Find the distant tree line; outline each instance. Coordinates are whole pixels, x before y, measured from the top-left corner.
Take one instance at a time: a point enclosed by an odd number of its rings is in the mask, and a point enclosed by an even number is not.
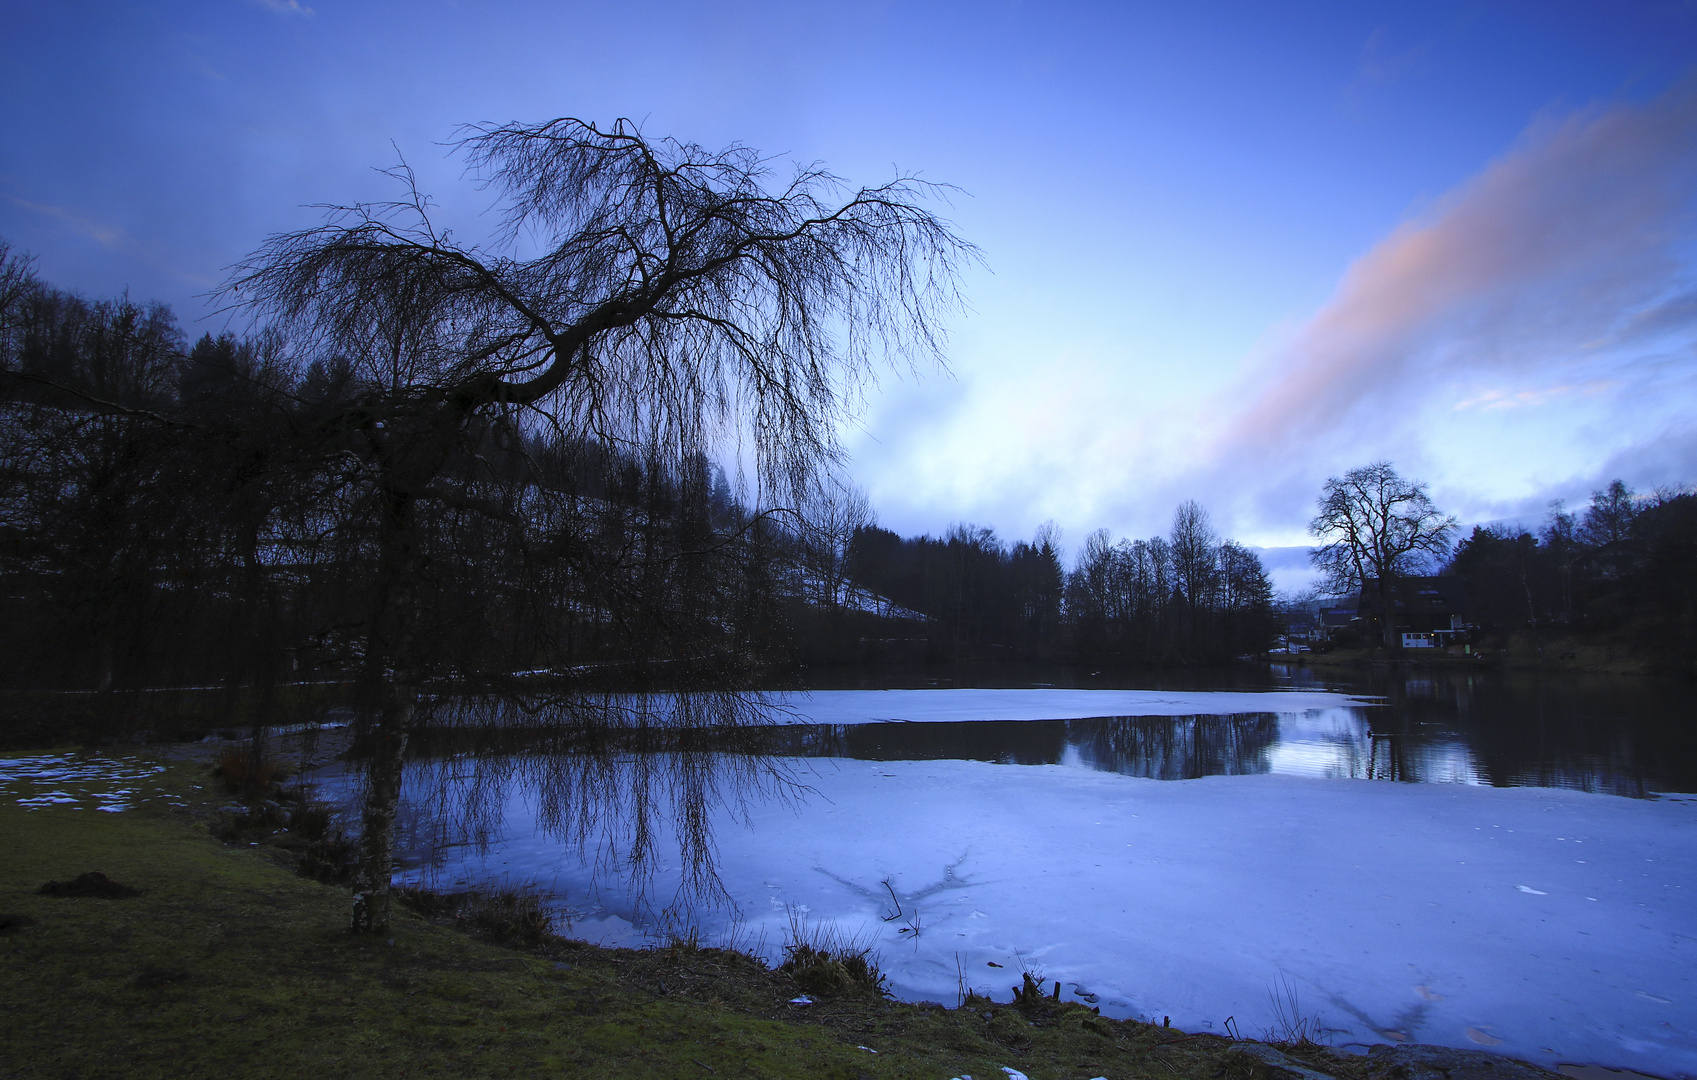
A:
[[[542,422],[520,410],[494,409],[436,438],[365,359],[299,350],[277,330],[188,338],[164,305],[76,297],[37,279],[28,260],[0,251],[0,680],[9,687],[102,694],[218,686],[228,717],[267,724],[299,703],[303,684],[377,685],[392,672],[401,634],[412,682],[450,681],[464,691],[519,692],[540,673],[573,670],[579,685],[682,687],[733,682],[803,664],[1005,658],[1139,664],[1207,663],[1264,648],[1274,630],[1270,585],[1255,553],[1215,535],[1199,505],[1181,506],[1170,536],[1114,543],[1105,531],[1088,536],[1069,574],[1051,525],[1030,542],[1003,543],[990,528],[962,525],[942,537],[903,537],[879,527],[863,493],[825,477],[811,480],[793,506],[762,512],[736,496],[723,470],[698,451],[680,457]],[[404,557],[413,571],[397,576],[391,526],[397,473],[410,487]],[[399,578],[418,617],[409,629],[382,622]],[[417,424],[404,443],[385,434]]]
[[[983,658],[1049,659],[1068,652],[1063,617],[1064,575],[1052,530],[1043,530],[1035,541],[1005,545],[989,527],[959,524],[942,537],[905,537],[875,526],[862,527],[853,538],[849,560],[854,578],[872,592],[924,618],[910,627],[899,651],[911,659],[945,660]]]
[[[1577,514],[1556,503],[1539,531],[1497,526],[1477,526],[1457,544],[1445,570],[1465,581],[1480,624],[1493,632],[1535,635],[1573,635],[1608,640],[1666,667],[1697,672],[1697,496],[1684,489],[1664,489],[1643,497],[1617,479],[1593,495],[1589,506]]]
[[[1004,659],[1138,665],[1210,664],[1266,649],[1280,629],[1270,582],[1255,552],[1216,533],[1199,503],[1182,503],[1166,536],[1115,541],[1105,530],[1087,535],[1068,570],[1053,526],[1010,545],[985,526],[959,525],[940,537],[903,537],[879,526],[863,492],[818,475],[780,512],[748,506],[705,453],[669,454],[496,408],[438,442],[414,434],[406,452],[432,457],[411,512],[412,599],[424,616],[406,633],[416,677],[499,691],[521,689],[533,673],[574,669],[581,684],[679,687],[821,664]],[[368,368],[345,356],[299,353],[277,331],[203,336],[190,345],[169,309],[128,299],[86,300],[40,282],[27,261],[0,251],[0,671],[6,686],[104,691],[220,685],[241,716],[270,720],[285,685],[379,680],[384,653],[370,646],[380,590],[394,585],[384,568],[384,472],[416,469],[382,444],[386,420],[349,421],[388,393]],[[1329,480],[1315,521],[1318,563],[1345,589],[1430,571],[1460,577],[1486,630],[1603,635],[1656,656],[1689,659],[1697,650],[1697,496],[1677,490],[1641,497],[1616,480],[1576,514],[1556,505],[1540,531],[1480,526],[1450,549],[1454,523],[1384,462]]]
[[[911,659],[920,643],[930,659],[1076,660],[1092,664],[1165,665],[1216,663],[1268,648],[1277,630],[1271,585],[1257,554],[1216,534],[1202,506],[1189,500],[1177,509],[1169,536],[1114,542],[1105,529],[1088,535],[1070,573],[1063,568],[1056,531],[1046,525],[1031,542],[1002,543],[991,529],[963,524],[942,537],[904,538],[878,527],[865,527],[855,536],[850,559],[857,582],[925,618],[909,630],[916,640],[908,648]]]

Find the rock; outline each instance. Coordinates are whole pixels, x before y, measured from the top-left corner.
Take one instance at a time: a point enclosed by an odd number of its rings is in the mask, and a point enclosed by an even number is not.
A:
[[[1482,1051],[1416,1044],[1395,1046],[1375,1046],[1367,1053],[1368,1075],[1375,1080],[1561,1080],[1557,1075],[1530,1064]]]
[[[1530,1064],[1482,1051],[1416,1044],[1375,1046],[1367,1053],[1367,1075],[1374,1080],[1563,1080],[1556,1075]],[[1276,1047],[1252,1041],[1232,1043],[1231,1052],[1253,1058],[1275,1080],[1337,1080],[1332,1075],[1295,1060]]]
[[[1337,1080],[1330,1074],[1321,1072],[1294,1060],[1273,1046],[1253,1041],[1241,1041],[1231,1044],[1231,1051],[1252,1058],[1265,1068],[1266,1072],[1278,1080]]]

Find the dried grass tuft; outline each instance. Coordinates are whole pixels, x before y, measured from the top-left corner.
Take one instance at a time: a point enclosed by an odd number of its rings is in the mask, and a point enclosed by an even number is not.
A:
[[[852,936],[844,938],[836,929],[808,925],[804,915],[792,910],[790,914],[789,942],[783,947],[785,958],[777,970],[787,974],[800,989],[822,997],[845,996],[890,996],[885,977],[878,967],[870,946]]]
[[[255,797],[265,794],[281,779],[287,775],[286,771],[267,759],[256,758],[247,745],[226,748],[219,756],[214,766],[214,774],[221,779],[229,793]]]

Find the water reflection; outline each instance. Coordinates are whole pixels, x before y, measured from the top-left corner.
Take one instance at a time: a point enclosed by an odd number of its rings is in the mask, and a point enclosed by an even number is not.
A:
[[[1176,780],[1206,776],[1268,773],[1410,782],[1557,787],[1636,798],[1697,790],[1697,723],[1693,723],[1689,686],[1643,679],[1557,678],[1475,671],[1398,672],[1385,669],[1319,673],[1294,666],[1222,675],[1216,689],[1325,689],[1384,699],[1384,706],[1317,709],[1287,713],[936,723],[889,723],[792,729],[768,735],[766,753],[781,756],[898,760],[970,759],[1010,764],[1070,764],[1146,778]],[[966,674],[907,678],[907,683],[933,685],[940,696],[974,681]],[[1082,689],[1109,688],[1121,680],[1053,674],[1047,684]],[[1206,688],[1202,674],[1187,673],[1182,689]],[[1022,687],[1045,684],[1030,672]]]
[[[599,851],[603,865],[628,870],[651,863],[656,816],[698,825],[715,802],[741,803],[789,790],[783,767],[788,759],[839,758],[879,761],[977,760],[1012,765],[1062,764],[1157,780],[1268,773],[1399,782],[1558,787],[1637,798],[1697,790],[1697,735],[1688,686],[1647,680],[1554,678],[1475,671],[1316,670],[1279,666],[1166,676],[1166,689],[1327,689],[1384,699],[1384,706],[1313,709],[1301,712],[1045,720],[900,723],[762,728],[744,718],[715,735],[698,728],[682,743],[642,725],[622,741],[585,753],[577,733],[543,735],[524,717],[437,729],[414,744],[415,781],[433,789],[412,804],[455,808],[456,821],[413,822],[414,845],[478,843],[497,830],[508,792],[517,786],[538,793],[540,822],[574,845]],[[1002,672],[1021,688],[1050,686],[1086,689],[1154,685],[1137,674],[1033,671]],[[986,683],[972,672],[946,671],[883,681],[936,688],[936,694]],[[697,881],[711,882],[712,838],[697,834],[685,837],[679,857],[706,870]]]
[[[1431,781],[1447,780],[1442,763],[1470,759],[1472,780],[1497,786],[1557,787],[1639,798],[1659,792],[1697,791],[1697,723],[1693,723],[1692,689],[1688,684],[1642,679],[1560,677],[1484,672],[1444,672],[1407,675],[1374,671],[1344,684],[1356,692],[1382,695],[1388,705],[1370,712],[1376,777]]]
[[[1246,664],[1220,670],[1122,671],[1006,665],[984,668],[957,666],[829,672],[807,684],[814,689],[934,688],[940,691],[968,687],[1196,690],[1319,689],[1385,699],[1383,708],[1279,715],[1271,742],[1266,741],[1266,716],[1122,718],[1010,726],[957,724],[944,731],[882,729],[789,735],[788,743],[804,756],[831,754],[872,759],[964,757],[992,761],[1050,763],[1067,760],[1065,747],[1077,746],[1077,763],[1133,775],[1169,778],[1261,772],[1421,782],[1557,787],[1640,798],[1660,792],[1697,792],[1697,712],[1691,683],[1643,678],[1512,672],[1470,667],[1400,668],[1387,666],[1342,668]],[[1092,751],[1086,747],[1119,743],[1134,747],[1130,754]]]
[[[1401,761],[1394,771],[1374,758],[1376,743],[1365,710],[1338,708],[1291,714],[1262,713],[1145,717],[1111,717],[1065,720],[869,724],[791,729],[774,735],[768,753],[798,757],[835,757],[868,760],[975,760],[1014,765],[1062,764],[1157,780],[1186,780],[1209,776],[1273,773],[1335,778],[1476,780],[1465,747],[1433,746],[1417,767]]]

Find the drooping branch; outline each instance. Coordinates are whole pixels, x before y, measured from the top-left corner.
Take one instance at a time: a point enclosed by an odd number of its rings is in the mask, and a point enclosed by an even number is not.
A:
[[[461,246],[434,225],[408,171],[396,170],[410,197],[393,203],[332,207],[325,224],[276,237],[233,272],[225,297],[365,366],[367,377],[394,393],[445,401],[470,414],[493,405],[535,406],[574,417],[574,426],[687,447],[744,424],[766,476],[806,474],[807,462],[829,457],[847,396],[879,360],[941,360],[942,316],[959,305],[955,274],[977,252],[916,201],[946,190],[908,176],[837,201],[842,183],[818,167],[798,168],[788,183],[770,191],[771,164],[741,146],[715,153],[675,140],[649,140],[628,120],[606,129],[564,118],[543,124],[469,127],[458,145],[475,175],[500,196],[499,227],[488,249]],[[518,258],[520,239],[542,242],[540,255]]]

